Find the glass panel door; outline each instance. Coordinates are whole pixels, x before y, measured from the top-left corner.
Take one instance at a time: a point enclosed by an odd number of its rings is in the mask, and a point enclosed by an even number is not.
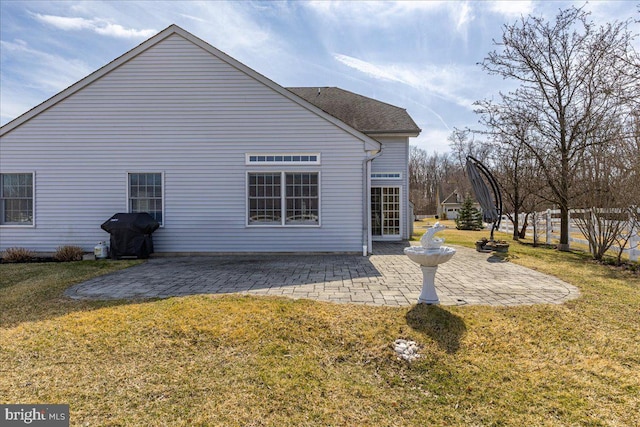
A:
[[[371,187],[371,220],[372,236],[382,236],[382,205],[381,201],[382,193],[382,188],[378,187]]]
[[[400,201],[400,187],[371,187],[371,219],[372,235],[379,237],[400,237],[401,210]]]

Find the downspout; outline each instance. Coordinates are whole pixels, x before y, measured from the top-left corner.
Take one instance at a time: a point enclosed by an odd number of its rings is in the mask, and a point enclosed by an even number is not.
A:
[[[375,155],[365,158],[362,165],[363,173],[363,204],[362,208],[363,216],[362,240],[363,246],[363,256],[367,256],[371,249],[369,234],[369,224],[371,216],[371,183],[370,174],[371,162],[382,154],[383,148],[382,144],[380,144],[380,150]]]

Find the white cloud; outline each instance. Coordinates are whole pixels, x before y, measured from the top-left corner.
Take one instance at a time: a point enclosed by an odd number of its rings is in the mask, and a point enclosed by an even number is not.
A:
[[[430,20],[440,12],[446,12],[450,20],[450,25],[465,37],[469,23],[474,20],[473,10],[468,2],[449,1],[319,1],[302,2],[305,7],[320,16],[319,19],[324,23],[341,26],[349,25],[354,30],[361,28],[371,29],[376,28],[381,28],[393,30],[400,28],[408,22],[415,20],[417,16],[424,20],[424,25],[434,25]]]
[[[204,19],[194,16],[182,13],[179,13],[180,16],[199,22],[203,23],[207,23],[208,22]]]
[[[468,26],[474,18],[471,8],[467,2],[466,2],[459,5],[458,9],[453,11],[454,17],[456,24],[456,30],[460,33],[466,34]]]
[[[526,16],[534,11],[534,6],[533,1],[529,0],[516,1],[514,0],[508,1],[504,0],[498,1],[493,1],[489,3],[491,11],[502,15],[508,18],[518,18],[521,16]]]
[[[258,16],[254,16],[243,8],[242,3],[238,4],[221,2],[176,3],[178,10],[190,11],[187,13],[178,13],[191,22],[191,27],[196,27],[195,34],[211,43],[224,51],[232,52],[238,49],[248,50],[254,53],[258,53],[271,48],[273,44],[278,44],[274,37],[263,25]],[[173,15],[177,10],[165,11],[165,15]]]
[[[65,17],[49,15],[35,14],[33,15],[36,19],[40,21],[56,27],[63,30],[75,30],[88,29],[92,27],[91,22],[83,18],[77,17]]]
[[[434,129],[426,128],[422,125],[423,130],[417,138],[411,141],[411,144],[430,153],[436,152],[441,153],[445,153],[450,151],[448,138],[452,132],[448,130],[433,128]]]
[[[28,44],[21,40],[17,40],[13,42],[0,41],[0,45],[2,52],[2,59],[7,58],[7,63],[19,65],[20,63],[29,64],[29,86],[42,91],[48,92],[52,94],[69,86],[81,78],[89,74],[92,70],[84,61],[76,59],[68,59],[61,56],[37,50],[29,47]]]
[[[43,101],[89,74],[93,70],[83,61],[64,57],[32,48],[23,40],[16,39],[12,42],[6,41],[0,41],[0,49],[3,66],[1,70],[2,94],[0,98],[0,122],[3,124],[22,114]]]
[[[335,59],[347,66],[362,72],[376,79],[405,84],[417,90],[430,92],[430,94],[468,109],[472,110],[474,100],[459,95],[473,89],[472,83],[474,79],[470,76],[472,70],[457,66],[414,65],[410,67],[394,64],[376,64],[341,54],[334,54]]]
[[[98,25],[92,29],[98,34],[121,38],[147,38],[153,36],[157,31],[152,29],[138,30],[131,29],[127,29],[117,24],[113,24],[107,23]]]
[[[304,2],[305,7],[327,17],[339,17],[350,16],[357,19],[361,19],[362,24],[371,24],[375,25],[384,24],[385,19],[416,13],[416,12],[437,10],[447,6],[448,1],[397,1],[393,2],[375,1],[326,1],[322,0]],[[376,16],[376,20],[371,18]]]
[[[366,74],[374,78],[381,80],[391,81],[409,84],[409,83],[401,78],[394,70],[387,67],[376,65],[350,56],[339,54],[334,54],[335,59],[351,68],[353,68]]]
[[[88,19],[80,17],[69,17],[50,15],[46,15],[35,13],[32,15],[39,21],[66,31],[89,30],[101,35],[103,35],[120,38],[147,38],[155,34],[157,31],[153,29],[144,29],[140,30],[132,29],[128,29],[118,24],[111,23],[106,20],[97,18],[93,19]]]

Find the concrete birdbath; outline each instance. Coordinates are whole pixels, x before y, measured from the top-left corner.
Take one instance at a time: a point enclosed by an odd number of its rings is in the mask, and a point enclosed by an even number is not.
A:
[[[404,253],[414,262],[420,265],[423,273],[423,286],[417,303],[434,304],[439,304],[439,300],[435,288],[435,277],[438,265],[450,260],[455,253],[455,249],[442,245],[445,239],[434,237],[436,233],[446,228],[437,221],[433,226],[428,229],[420,240],[421,246],[412,246],[404,249]]]

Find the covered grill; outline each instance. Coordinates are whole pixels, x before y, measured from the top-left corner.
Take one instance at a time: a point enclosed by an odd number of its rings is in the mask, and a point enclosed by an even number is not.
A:
[[[101,225],[101,228],[110,234],[110,250],[112,259],[117,259],[124,256],[134,256],[144,259],[148,258],[154,251],[152,238],[151,234],[161,225],[148,213],[117,213]]]

